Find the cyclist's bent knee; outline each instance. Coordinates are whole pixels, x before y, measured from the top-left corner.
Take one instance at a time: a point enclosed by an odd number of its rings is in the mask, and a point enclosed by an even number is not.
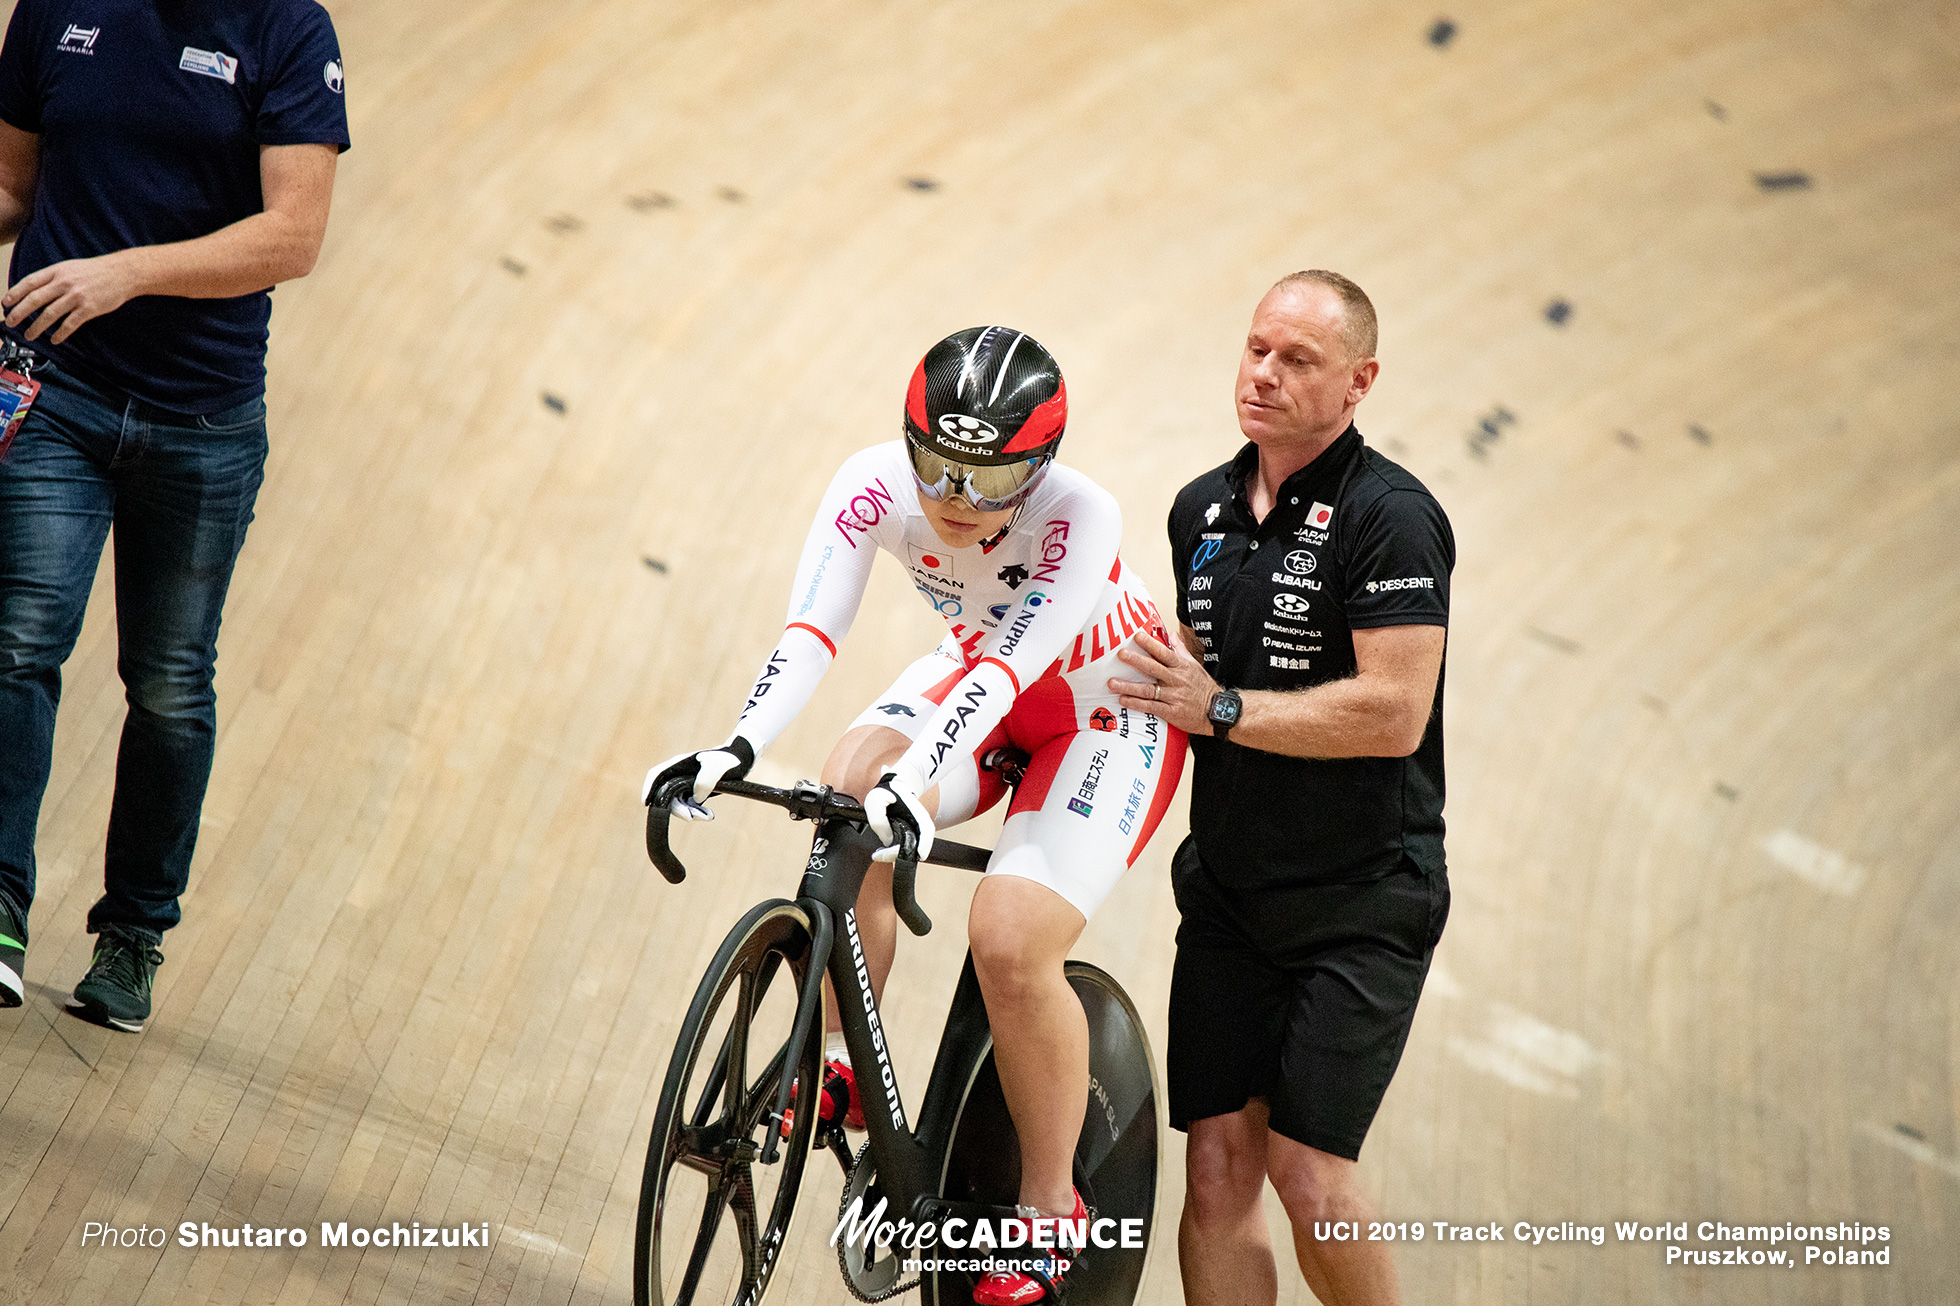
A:
[[[821,782],[844,794],[862,800],[909,746],[909,739],[899,731],[871,724],[850,729],[835,745],[822,771]]]

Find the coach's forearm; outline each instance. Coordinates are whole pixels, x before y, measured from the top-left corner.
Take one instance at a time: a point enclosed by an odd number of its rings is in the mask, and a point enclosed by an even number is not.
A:
[[[1362,675],[1300,691],[1242,691],[1242,720],[1230,730],[1230,740],[1245,747],[1301,758],[1399,757],[1411,754],[1419,746],[1427,723],[1427,703],[1413,710],[1407,694],[1381,678]]]
[[[277,212],[260,212],[205,236],[181,242],[136,247],[105,256],[122,262],[133,294],[198,298],[228,298],[248,294],[309,274],[318,259],[322,233],[311,225]]]

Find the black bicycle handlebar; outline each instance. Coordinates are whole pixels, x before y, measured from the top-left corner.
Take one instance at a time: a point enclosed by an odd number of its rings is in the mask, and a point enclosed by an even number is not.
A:
[[[938,838],[924,860],[916,857],[917,833],[902,821],[899,825],[899,854],[894,864],[893,897],[898,914],[915,936],[928,933],[932,922],[915,901],[916,871],[919,862],[984,873],[990,854],[989,850]],[[868,816],[859,802],[815,782],[801,781],[788,790],[745,781],[724,779],[714,792],[782,807],[796,820],[842,820],[863,829]],[[650,859],[669,883],[680,884],[687,871],[673,851],[670,842],[671,805],[693,782],[685,777],[676,777],[649,794],[645,845]]]

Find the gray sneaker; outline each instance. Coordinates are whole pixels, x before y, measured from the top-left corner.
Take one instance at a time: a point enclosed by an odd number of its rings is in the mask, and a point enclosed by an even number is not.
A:
[[[65,1005],[70,1013],[82,1019],[124,1032],[141,1032],[151,1011],[151,994],[155,967],[164,961],[163,955],[145,937],[125,927],[111,924],[101,928],[90,968]]]

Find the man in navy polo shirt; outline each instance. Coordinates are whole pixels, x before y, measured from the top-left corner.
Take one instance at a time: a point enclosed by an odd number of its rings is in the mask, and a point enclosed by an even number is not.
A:
[[[216,738],[213,675],[222,605],[261,483],[267,449],[264,364],[272,285],[310,272],[324,236],[337,157],[348,144],[340,53],[329,15],[312,0],[18,0],[0,52],[0,239],[15,241],[8,287],[0,300],[9,352],[28,349],[39,393],[0,462],[0,1006],[20,1005],[35,869],[34,836],[49,772],[61,667],[77,639],[99,558],[113,526],[120,671],[128,697],[106,847],[105,890],[86,925],[98,938],[91,966],[66,1006],[77,1015],[128,1032],[144,1028],[162,932],[178,923]]]

